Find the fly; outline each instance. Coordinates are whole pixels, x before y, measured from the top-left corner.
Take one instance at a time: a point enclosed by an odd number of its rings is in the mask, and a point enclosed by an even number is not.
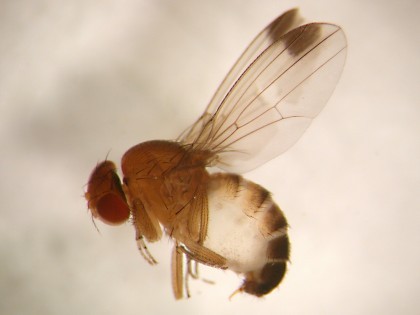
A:
[[[138,247],[146,261],[153,265],[156,261],[147,248],[146,243],[159,241],[164,233],[174,240],[172,256],[172,286],[176,300],[188,296],[187,278],[196,276],[193,268],[200,264],[233,271],[243,276],[243,282],[234,293],[243,292],[260,297],[269,293],[280,284],[286,272],[290,249],[287,219],[266,189],[238,175],[258,167],[289,149],[300,137],[324,106],[332,93],[343,69],[347,47],[345,35],[339,26],[327,23],[303,23],[297,9],[292,9],[277,18],[254,39],[232,68],[214,95],[201,117],[174,141],[155,140],[137,144],[125,153],[121,162],[123,179],[121,183],[114,163],[106,160],[97,165],[90,176],[85,196],[93,218],[115,226],[131,219],[135,230]],[[226,172],[211,173],[206,169],[211,166]]]

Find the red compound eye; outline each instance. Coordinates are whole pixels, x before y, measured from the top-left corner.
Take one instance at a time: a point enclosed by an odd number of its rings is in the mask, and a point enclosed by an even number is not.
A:
[[[98,201],[96,207],[97,214],[99,219],[105,223],[111,225],[118,225],[123,223],[128,220],[130,215],[130,211],[126,202],[120,196],[113,193],[108,193],[101,197]]]

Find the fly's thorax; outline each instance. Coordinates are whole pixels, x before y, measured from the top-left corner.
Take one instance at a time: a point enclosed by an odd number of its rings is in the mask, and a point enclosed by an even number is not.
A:
[[[161,176],[169,172],[174,169],[180,169],[200,167],[206,167],[211,161],[214,155],[209,151],[194,150],[193,146],[179,143],[174,141],[155,140],[141,143],[129,149],[124,155],[121,163],[123,172],[126,177],[134,175],[146,177]]]
[[[138,198],[148,213],[153,213],[164,227],[168,234],[173,236],[177,234],[188,235],[191,211],[200,204],[208,179],[208,172],[204,169],[208,153],[191,150],[191,146],[169,141],[149,141],[135,146],[128,150],[122,159],[122,167],[126,194],[132,205]],[[197,229],[193,229],[193,238],[199,239]]]
[[[208,197],[209,219],[207,235],[203,245],[226,258],[230,269],[239,273],[247,273],[262,270],[266,265],[281,261],[287,262],[289,255],[289,242],[287,236],[287,222],[283,213],[273,201],[269,192],[262,187],[245,179],[239,175],[218,173],[211,175],[208,187]]]
[[[185,149],[179,143],[170,141],[155,140],[153,141],[143,142],[129,149],[124,155],[121,163],[123,172],[125,177],[136,177],[149,178],[162,176],[163,173],[177,166],[186,154]]]

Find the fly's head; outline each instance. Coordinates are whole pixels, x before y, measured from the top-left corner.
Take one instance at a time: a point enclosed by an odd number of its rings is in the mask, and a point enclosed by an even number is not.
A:
[[[118,225],[127,221],[130,216],[130,210],[121,183],[120,179],[116,171],[116,167],[114,163],[110,161],[103,161],[96,166],[89,178],[87,190],[85,194],[85,198],[88,203],[88,207],[92,214],[93,218],[98,219],[109,225]]]

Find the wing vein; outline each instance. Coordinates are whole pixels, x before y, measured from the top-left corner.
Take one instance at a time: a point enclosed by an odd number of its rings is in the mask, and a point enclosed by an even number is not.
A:
[[[243,172],[251,170],[284,152],[296,142],[325,105],[331,95],[340,76],[345,62],[347,44],[344,33],[338,25],[324,23],[310,23],[303,26],[296,10],[292,10],[278,18],[261,32],[251,43],[231,69],[210,101],[205,111],[195,123],[178,138],[181,143],[188,145],[190,149],[208,151],[210,155],[209,163],[230,172]]]
[[[280,110],[277,106],[292,92],[310,77],[336,56],[336,55],[342,51],[345,47],[340,50],[308,75],[291,89],[273,106],[269,108],[262,113],[246,123],[240,126],[237,123],[244,111],[272,85],[305,58],[309,56],[314,51],[323,43],[336,33],[338,29],[321,40],[293,63],[274,79],[246,105],[233,123],[228,126],[216,137],[211,138],[213,142],[218,140],[223,137],[218,143],[214,144],[214,150],[220,146],[240,129],[256,120],[275,107],[281,117],[286,118],[291,118],[291,116],[287,117],[284,117]],[[250,87],[273,62],[286,50],[301,37],[306,29],[306,26],[303,30],[289,46],[278,54],[258,75],[248,86],[239,99],[235,104],[229,114],[238,106],[239,102],[246,93]],[[282,120],[282,118],[272,122],[253,131],[261,130],[265,127]],[[250,132],[230,143],[230,145],[253,133],[254,132]],[[226,136],[226,133],[230,130],[233,125],[236,129]],[[296,117],[305,117],[303,116],[293,116]]]
[[[234,105],[232,107],[229,113],[225,116],[223,121],[220,123],[219,128],[215,130],[215,134],[217,134],[223,126],[227,119],[237,107],[240,102],[251,86],[260,78],[261,74],[269,68],[273,63],[275,61],[300,38],[306,29],[306,25],[295,39],[289,43],[289,45],[279,52],[259,73],[252,82],[250,82]],[[240,77],[226,96],[221,104],[216,112],[216,116],[219,110],[226,101],[227,99],[234,90],[235,86],[241,82],[241,77],[245,76],[247,73],[263,54],[269,50],[265,50],[259,57],[253,61],[243,74]],[[271,82],[248,103],[242,110],[238,117],[236,118],[235,123],[237,122],[243,113],[253,102],[256,99],[269,87],[278,79],[285,73],[287,72],[290,67],[294,67],[292,65]],[[216,140],[226,132],[233,124],[231,124],[223,131],[216,137],[212,137],[212,142]],[[275,41],[270,47],[276,43]]]

